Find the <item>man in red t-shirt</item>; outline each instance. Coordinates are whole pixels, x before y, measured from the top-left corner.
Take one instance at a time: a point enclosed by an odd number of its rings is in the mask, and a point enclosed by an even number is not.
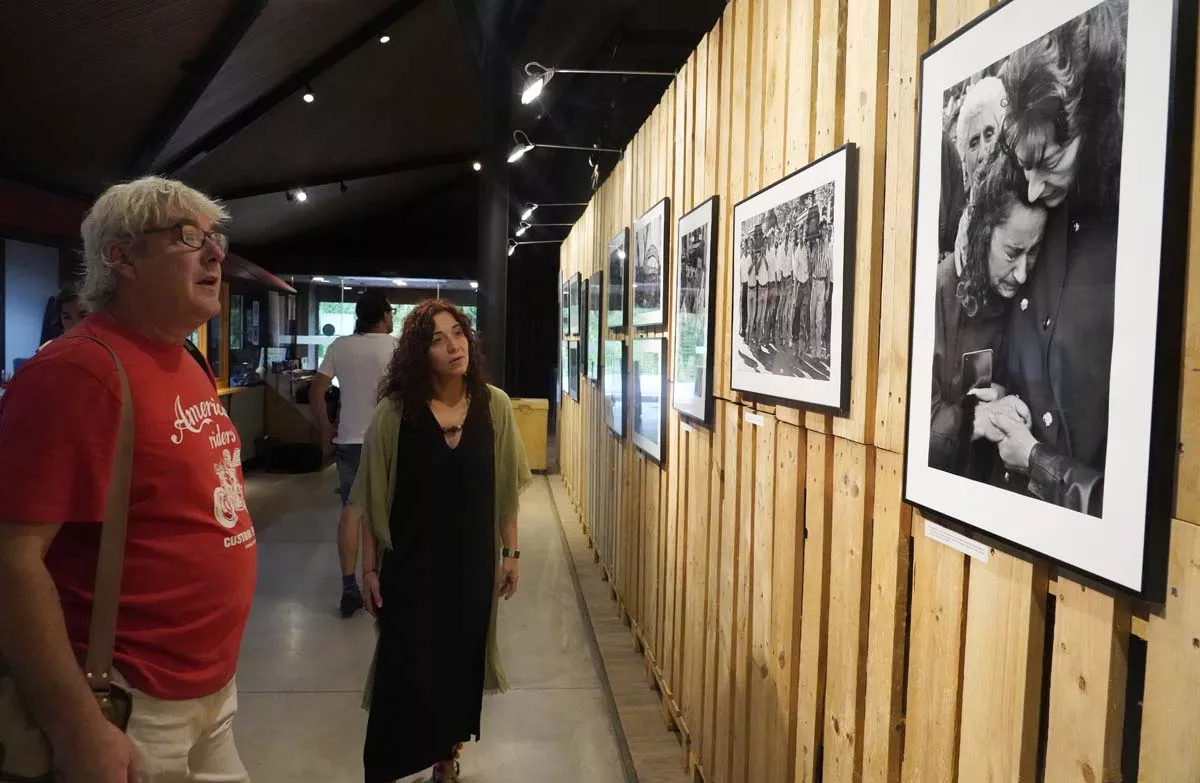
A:
[[[92,314],[63,337],[50,343],[16,373],[0,403],[0,637],[0,649],[49,738],[66,783],[157,783],[198,780],[233,783],[249,781],[234,746],[231,726],[236,707],[234,674],[256,579],[255,533],[245,503],[238,432],[216,395],[211,371],[197,363],[184,347],[187,337],[220,311],[221,264],[228,242],[217,226],[228,216],[220,205],[182,184],[157,177],[111,187],[92,207],[82,226],[86,272],[81,294]],[[116,352],[129,378],[135,424],[132,483],[113,675],[133,691],[133,711],[127,735],[106,723],[79,668],[88,635],[99,537],[121,413],[119,377],[109,352],[90,340],[70,339],[81,334],[96,337]]]

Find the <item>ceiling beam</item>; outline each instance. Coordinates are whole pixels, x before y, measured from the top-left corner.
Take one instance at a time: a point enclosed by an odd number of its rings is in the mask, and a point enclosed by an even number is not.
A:
[[[376,177],[386,176],[446,166],[461,166],[465,170],[478,157],[476,152],[452,152],[404,159],[388,163],[354,168],[336,172],[326,172],[306,178],[272,182],[230,189],[218,193],[218,197],[225,201],[249,198],[277,193],[300,187],[316,187]]]
[[[268,0],[237,0],[196,59],[185,64],[183,76],[144,134],[125,167],[128,175],[135,177],[148,173],[156,160],[205,92],[244,36],[266,7]]]
[[[333,67],[428,0],[397,0],[305,65],[281,81],[166,162],[161,169],[170,174],[175,174],[198,158],[212,152],[278,105],[303,89],[305,85]]]

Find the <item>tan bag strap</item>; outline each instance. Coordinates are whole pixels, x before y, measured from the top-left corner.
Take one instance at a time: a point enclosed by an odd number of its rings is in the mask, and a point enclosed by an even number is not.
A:
[[[107,494],[105,512],[100,539],[87,653],[84,671],[90,686],[94,692],[107,692],[110,687],[123,568],[131,486],[134,439],[134,414],[129,381],[123,365],[111,347],[95,337],[82,335],[63,339],[88,339],[102,346],[112,357],[118,375],[121,392],[121,416]]]

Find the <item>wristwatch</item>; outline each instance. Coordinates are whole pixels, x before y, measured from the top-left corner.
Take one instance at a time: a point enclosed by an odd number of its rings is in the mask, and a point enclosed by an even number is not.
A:
[[[504,558],[519,559],[521,554],[519,549],[513,550],[503,546],[502,551],[502,557]]]

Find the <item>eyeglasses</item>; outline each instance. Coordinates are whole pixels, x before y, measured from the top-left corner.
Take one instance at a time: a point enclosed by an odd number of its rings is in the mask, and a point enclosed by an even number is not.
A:
[[[211,239],[223,255],[228,251],[228,238],[225,234],[218,231],[205,231],[192,223],[179,223],[174,225],[161,228],[145,230],[142,234],[150,234],[170,231],[174,232],[174,238],[190,248],[197,249],[202,249],[206,240]]]

